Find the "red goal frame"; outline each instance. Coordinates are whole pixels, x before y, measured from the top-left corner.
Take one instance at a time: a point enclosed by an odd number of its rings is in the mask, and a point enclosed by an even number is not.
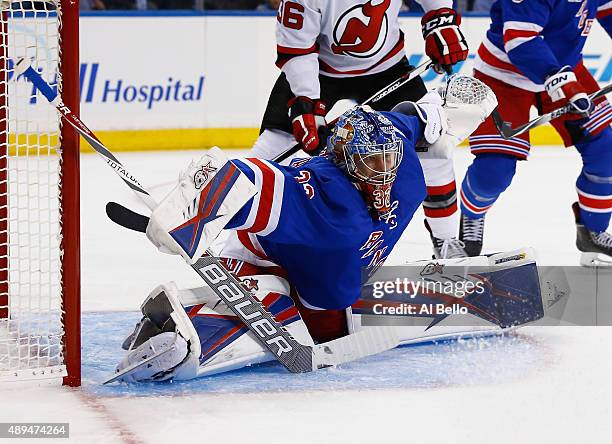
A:
[[[73,387],[80,386],[81,382],[81,312],[80,289],[81,281],[80,248],[80,136],[67,124],[62,124],[61,131],[62,163],[60,172],[62,179],[61,194],[61,211],[62,241],[60,247],[63,251],[62,270],[63,315],[62,320],[65,330],[63,347],[67,373],[63,380],[63,384]],[[63,101],[77,117],[80,116],[79,45],[79,0],[61,0],[62,24],[60,31],[60,66],[62,77],[61,92]]]
[[[63,340],[63,353],[67,374],[63,379],[63,384],[72,387],[81,386],[81,375],[80,258],[80,212],[79,135],[68,125],[61,122],[60,143],[62,156],[60,163],[60,223],[62,236],[60,246],[61,252],[62,325],[64,329]],[[61,24],[59,31],[60,82],[59,89],[63,101],[78,117],[80,108],[79,55],[79,0],[60,0]],[[9,291],[8,226],[8,171],[8,137],[6,129],[0,128],[0,306],[8,306]],[[7,90],[7,56],[1,49],[7,45],[0,45],[0,122],[6,120],[10,111],[4,102]],[[4,11],[0,26],[0,43],[6,44],[8,39],[7,20],[8,13]],[[10,316],[7,309],[0,308],[0,319]]]

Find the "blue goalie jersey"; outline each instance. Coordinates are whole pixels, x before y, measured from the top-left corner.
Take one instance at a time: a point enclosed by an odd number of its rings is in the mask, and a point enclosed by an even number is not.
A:
[[[422,138],[422,123],[415,117],[392,113],[381,113],[391,120],[404,145],[404,152],[391,193],[392,210],[383,221],[372,216],[361,194],[342,171],[332,161],[322,156],[293,162],[290,166],[282,166],[272,162],[254,158],[231,161],[259,188],[259,193],[234,216],[226,228],[236,230],[243,246],[260,258],[280,266],[287,272],[289,280],[306,306],[324,309],[343,309],[355,302],[359,296],[363,279],[383,263],[394,247],[426,195],[426,188],[422,169],[414,148],[417,139]]]
[[[482,44],[478,50],[475,67],[478,71],[517,87],[535,92],[543,91],[544,80],[565,66],[575,67],[582,59],[582,52],[587,38],[596,20],[610,35],[612,31],[612,1],[608,0],[496,0],[491,9],[491,25]]]

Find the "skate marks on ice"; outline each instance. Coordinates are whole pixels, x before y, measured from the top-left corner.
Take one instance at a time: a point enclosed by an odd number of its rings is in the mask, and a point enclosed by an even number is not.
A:
[[[83,368],[85,389],[91,394],[107,397],[142,396],[176,396],[199,394],[281,392],[291,391],[424,389],[453,386],[477,386],[506,383],[525,378],[543,369],[548,365],[550,353],[545,343],[519,332],[503,336],[497,336],[406,346],[335,368],[299,375],[290,374],[282,366],[275,362],[263,364],[223,374],[190,381],[164,383],[126,384],[101,385],[102,381],[113,372],[116,365],[125,353],[121,348],[121,343],[140,316],[140,312],[108,312],[104,313],[86,313],[83,317]]]

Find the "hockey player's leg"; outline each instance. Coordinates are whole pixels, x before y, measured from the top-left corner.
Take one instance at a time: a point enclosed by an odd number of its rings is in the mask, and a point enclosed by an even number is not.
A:
[[[551,122],[562,137],[566,146],[574,145],[582,156],[583,168],[576,182],[579,203],[573,205],[577,228],[577,248],[583,252],[580,261],[582,265],[590,266],[603,264],[612,266],[612,236],[605,231],[608,227],[612,210],[612,152],[610,148],[612,144],[612,108],[606,98],[597,99],[590,115],[584,119],[573,115],[567,114]],[[599,90],[599,85],[583,64],[579,63],[575,69],[576,77],[589,93]],[[542,106],[544,113],[558,106],[544,98]]]
[[[259,136],[249,153],[249,157],[254,157],[272,160],[298,143],[292,133],[291,124],[287,103],[293,96],[285,76],[281,73],[272,91],[262,122],[261,131]],[[321,83],[321,90],[322,98],[326,103],[329,110],[325,118],[328,123],[356,104],[355,100],[350,100],[338,95],[338,88],[343,85],[342,80],[329,78],[322,78]],[[351,97],[348,93],[345,97]],[[302,158],[305,153],[301,153]]]
[[[273,159],[297,143],[292,132],[291,120],[289,117],[287,103],[294,96],[284,73],[281,73],[277,79],[270,94],[261,124],[260,134],[252,149],[249,153],[249,157],[256,157],[266,159]]]
[[[582,251],[581,264],[589,266],[603,263],[612,264],[612,236],[606,232],[612,210],[612,153],[610,149],[612,142],[612,108],[604,96],[595,101],[594,108],[588,117],[582,118],[576,115],[566,114],[551,122],[564,141],[565,146],[575,146],[582,156],[583,168],[576,182],[579,201],[573,205],[577,228],[577,248]],[[591,94],[599,89],[597,82],[581,62],[574,69],[578,82]],[[555,109],[559,105],[550,101],[547,95],[543,95],[541,111],[545,113]]]
[[[510,184],[515,171],[516,160],[527,158],[530,148],[529,132],[508,140],[502,138],[490,116],[483,122],[469,138],[470,150],[476,157],[473,163],[468,169],[460,190],[461,216],[459,238],[465,245],[466,252],[471,256],[478,256],[482,250],[484,231],[484,218],[487,212],[500,195]],[[511,86],[475,70],[474,77],[482,81],[492,89],[499,101],[498,109],[504,120],[516,125],[524,123],[528,120],[531,106],[535,104],[535,93]]]
[[[428,219],[426,225],[430,232],[436,257],[442,258],[465,257],[466,253],[461,242],[457,240],[456,226],[458,221],[456,187],[452,159],[452,150],[487,120],[491,112],[497,105],[496,97],[492,90],[482,82],[471,77],[455,75],[451,77],[447,83],[439,92],[445,99],[444,108],[446,116],[445,132],[436,142],[429,146],[426,154],[420,157],[426,180],[428,195],[424,203],[425,214]],[[416,104],[426,103],[430,94],[420,100]]]
[[[465,244],[465,249],[469,256],[477,256],[481,253],[483,244],[485,215],[499,197],[509,186],[515,173],[517,158],[499,153],[483,153],[477,155],[467,171],[461,187],[461,218],[459,239]]]
[[[157,287],[150,293],[141,306],[143,317],[136,326],[133,332],[124,340],[122,347],[130,353],[120,362],[116,370],[120,380],[126,382],[161,381],[172,379],[180,380],[193,378],[197,373],[199,358],[201,354],[200,342],[196,331],[186,314],[178,296],[176,285],[172,282]]]
[[[576,246],[582,252],[581,264],[587,266],[604,264],[612,266],[612,236],[606,231],[609,225],[612,208],[612,152],[610,148],[612,144],[612,130],[608,127],[596,136],[575,145],[583,158],[583,168],[576,182],[578,197],[578,203],[574,205],[574,213],[576,217],[577,231]]]
[[[426,218],[426,226],[430,232],[436,258],[446,258],[461,257],[466,255],[461,244],[457,243],[457,228],[459,220],[459,214],[457,210],[457,197],[454,170],[452,159],[420,159],[423,170],[427,187],[427,197],[423,203],[423,207]]]
[[[265,129],[259,136],[248,155],[251,157],[255,157],[265,159],[273,159],[293,146],[297,143],[293,135],[278,129]]]

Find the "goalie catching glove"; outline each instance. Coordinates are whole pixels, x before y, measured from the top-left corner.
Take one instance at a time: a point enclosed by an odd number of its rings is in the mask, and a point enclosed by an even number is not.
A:
[[[189,263],[193,263],[202,256],[233,216],[257,193],[256,188],[252,183],[227,157],[219,148],[214,147],[197,161],[191,163],[185,172],[180,175],[178,184],[154,210],[151,216],[146,232],[148,238],[160,251],[172,254],[180,254]]]

